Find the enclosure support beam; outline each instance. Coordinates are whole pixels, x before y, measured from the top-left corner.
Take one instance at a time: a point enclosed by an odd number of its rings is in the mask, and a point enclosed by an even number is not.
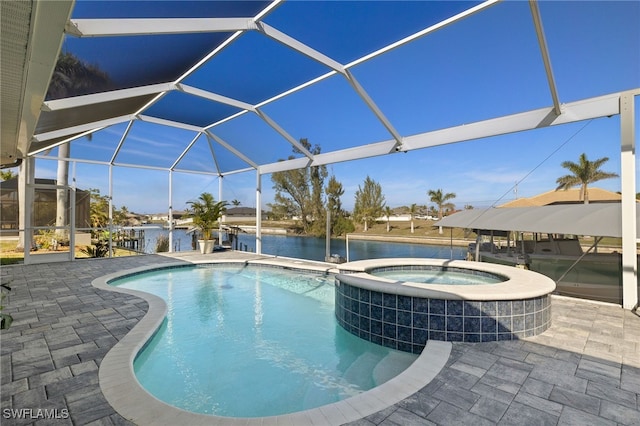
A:
[[[108,208],[109,208],[108,215],[108,244],[109,258],[113,257],[113,237],[112,233],[113,229],[113,171],[113,164],[109,164],[109,172],[108,176],[109,180],[108,185],[109,190],[108,201],[109,199]]]
[[[65,26],[65,33],[78,37],[103,37],[171,34],[206,33],[241,31],[256,29],[256,25],[251,17],[236,17],[232,18],[156,18],[138,19],[134,18],[124,19],[70,19]]]
[[[256,254],[262,254],[262,242],[261,219],[262,214],[261,211],[261,200],[262,196],[261,191],[261,175],[259,170],[256,170]]]
[[[174,223],[173,216],[173,170],[170,169],[169,172],[169,209],[168,213],[169,227],[169,253],[173,252]]]
[[[537,2],[536,0],[529,0],[530,8],[535,27],[539,45],[547,77],[549,87],[553,101],[554,109],[556,115],[561,115],[561,110],[559,98],[552,69],[550,57],[543,28],[540,14]]]
[[[635,96],[640,94],[639,90],[621,93],[620,99],[621,147],[621,172],[622,198],[621,202],[622,242],[622,287],[623,309],[634,309],[638,307],[638,290],[637,247],[636,211],[637,207],[635,181],[636,177],[635,158]]]
[[[30,251],[33,243],[32,216],[32,211],[34,195],[33,185],[35,181],[35,159],[27,156],[22,163],[20,169],[18,186],[19,208],[19,234],[20,236],[18,245],[22,244],[25,265],[30,264]]]
[[[223,176],[219,174],[218,179],[218,201],[222,201],[223,199]],[[218,245],[222,245],[223,238],[222,221],[220,220],[217,222],[219,223],[218,236]]]
[[[64,189],[65,191],[69,191],[69,203],[68,207],[70,211],[68,222],[69,229],[69,260],[74,262],[75,258],[75,248],[76,226],[76,189],[77,191],[76,182],[76,163],[75,161],[71,163],[72,168],[71,179],[72,185]]]

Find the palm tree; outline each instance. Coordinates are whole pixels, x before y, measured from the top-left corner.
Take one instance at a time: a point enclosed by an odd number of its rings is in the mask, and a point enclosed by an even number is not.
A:
[[[386,216],[387,220],[387,232],[390,232],[390,215],[392,214],[392,210],[389,206],[385,206],[384,212]]]
[[[448,193],[444,194],[441,188],[437,190],[429,190],[427,194],[430,198],[431,202],[436,204],[438,208],[438,219],[442,219],[444,209],[452,209],[456,206],[448,201],[456,197],[456,193]]]
[[[410,212],[409,210],[410,215],[411,225],[411,233],[414,233],[414,218],[417,212],[417,206],[415,203],[410,206]]]
[[[610,159],[605,157],[593,161],[589,161],[585,153],[582,153],[579,158],[579,163],[575,163],[570,161],[564,161],[561,166],[569,170],[572,174],[559,177],[556,182],[558,185],[556,190],[566,190],[574,186],[581,185],[580,195],[580,199],[584,200],[584,204],[589,204],[588,189],[588,184],[601,180],[615,177],[619,174],[601,171],[600,167]]]
[[[110,80],[107,74],[95,66],[86,64],[69,52],[61,54],[57,61],[45,99],[56,99],[96,92],[106,90],[110,87]],[[69,164],[67,160],[70,156],[70,143],[66,143],[59,146],[58,151],[57,185],[68,187]],[[68,193],[67,189],[57,189],[56,227],[62,227],[67,225],[67,215]],[[56,233],[64,235],[65,230],[57,229]]]
[[[48,89],[46,96],[46,100],[56,99],[93,93],[110,89],[111,84],[109,76],[103,71],[96,66],[85,63],[71,53],[67,52],[61,54],[57,61]]]
[[[213,195],[207,192],[200,195],[197,201],[189,201],[186,203],[190,205],[189,214],[193,219],[193,224],[202,231],[204,240],[209,240],[211,237],[211,233],[216,223],[220,218],[226,209],[227,203],[224,201],[215,202]]]

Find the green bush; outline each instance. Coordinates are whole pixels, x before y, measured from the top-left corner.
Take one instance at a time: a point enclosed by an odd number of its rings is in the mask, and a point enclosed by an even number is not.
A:
[[[92,258],[99,258],[108,257],[109,253],[109,247],[108,242],[99,240],[92,246],[86,246],[80,249],[81,252]]]
[[[9,314],[1,313],[4,307],[0,305],[0,329],[8,329],[13,321],[13,317]],[[0,290],[1,294],[0,299],[0,304],[6,296],[5,291],[10,291],[12,288],[5,284],[0,285],[2,289]]]
[[[156,243],[155,252],[157,253],[164,252],[168,252],[169,250],[169,237],[165,235],[161,235],[157,238]]]
[[[345,217],[338,217],[333,227],[332,231],[334,235],[339,236],[348,234],[355,231],[355,226],[351,220]]]
[[[34,237],[35,243],[38,249],[49,250],[53,248],[53,241],[56,240],[59,246],[69,246],[69,237],[65,236],[58,235],[55,230],[40,230]]]

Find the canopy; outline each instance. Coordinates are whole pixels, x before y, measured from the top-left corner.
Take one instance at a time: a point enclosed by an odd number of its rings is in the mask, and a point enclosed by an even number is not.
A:
[[[218,175],[256,171],[261,175],[313,165],[322,165],[407,151],[618,114],[620,92],[631,89],[624,79],[605,78],[607,85],[591,91],[590,79],[602,80],[585,59],[606,57],[612,69],[634,74],[637,43],[624,41],[636,38],[632,25],[618,24],[625,32],[594,31],[610,19],[608,13],[623,6],[630,17],[638,10],[630,3],[529,2],[375,1],[109,1],[61,0],[34,2],[0,2],[2,9],[2,165],[14,165],[17,159],[29,156],[50,159],[63,158],[86,163]],[[61,63],[75,74],[73,85],[66,85],[53,68]],[[583,78],[581,93],[572,93],[567,84],[578,74]],[[306,148],[298,141],[305,138],[323,148],[320,154]],[[536,96],[511,96],[526,85]],[[71,154],[59,154],[57,146],[72,143]],[[574,45],[579,41],[589,56],[578,55]],[[482,102],[472,105],[465,94],[471,93]],[[89,70],[74,68],[74,59],[82,62]],[[614,44],[621,50],[612,60]],[[571,37],[565,35],[569,21]]]
[[[535,207],[476,209],[461,211],[446,217],[436,223],[435,226],[463,228],[482,230],[514,231],[615,237],[622,237],[621,214],[621,203],[595,203],[589,204],[556,205]],[[636,238],[640,238],[640,210],[636,209],[636,228],[638,232]]]

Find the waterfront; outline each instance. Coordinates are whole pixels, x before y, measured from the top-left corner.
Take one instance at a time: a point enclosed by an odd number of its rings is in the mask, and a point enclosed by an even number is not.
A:
[[[466,247],[443,245],[431,245],[416,243],[377,241],[354,239],[349,241],[349,260],[361,260],[371,258],[402,257],[464,259],[466,254]],[[292,257],[319,261],[323,261],[326,253],[326,242],[324,238],[319,238],[294,235],[268,235],[262,235],[262,253],[285,257]],[[173,247],[175,252],[193,250],[191,243],[191,236],[182,229],[174,230]],[[154,253],[157,239],[160,234],[168,235],[168,230],[150,227],[145,229],[145,253]],[[256,252],[255,234],[241,233],[238,237],[238,248],[243,251]],[[347,243],[345,239],[332,238],[330,245],[330,254],[336,254],[347,258]]]

